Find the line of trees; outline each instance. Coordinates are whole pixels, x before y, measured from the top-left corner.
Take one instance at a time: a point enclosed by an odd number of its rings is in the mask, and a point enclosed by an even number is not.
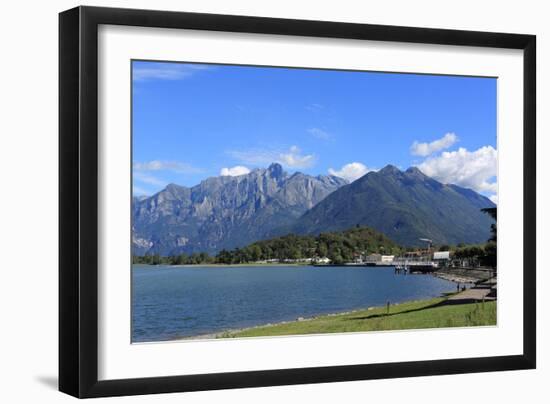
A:
[[[452,251],[454,259],[465,261],[465,264],[472,267],[479,266],[497,268],[497,210],[496,206],[491,208],[485,208],[480,210],[495,219],[495,223],[491,224],[491,236],[486,243],[467,245],[460,243],[455,246],[443,245],[435,248],[436,250],[443,251]]]
[[[133,264],[168,265],[221,264],[237,264],[264,261],[279,261],[324,258],[329,258],[331,263],[337,264],[354,261],[358,254],[365,255],[376,253],[388,255],[400,255],[407,251],[413,251],[417,248],[405,248],[398,245],[381,233],[367,227],[357,227],[345,231],[321,233],[317,236],[300,236],[292,234],[267,240],[257,241],[245,247],[228,250],[221,250],[216,256],[211,256],[206,252],[165,256],[156,254],[132,257]],[[480,265],[496,268],[497,238],[496,224],[492,224],[491,229],[491,238],[485,244],[467,245],[461,243],[455,246],[444,245],[434,248],[440,251],[452,251],[454,258],[467,261],[468,265],[476,266]],[[481,209],[496,221],[497,215],[496,208]]]
[[[182,254],[164,257],[157,255],[133,256],[133,263],[157,265],[159,264],[172,265],[201,264],[217,263],[222,264],[236,264],[261,261],[275,260],[280,261],[328,257],[332,263],[340,263],[352,261],[358,253],[365,254],[379,253],[384,254],[398,255],[404,250],[384,235],[368,227],[357,227],[352,229],[340,232],[321,233],[317,236],[300,236],[292,234],[272,239],[259,241],[242,248],[236,248],[232,250],[222,250],[215,256],[211,256],[205,253]]]
[[[211,256],[208,253],[203,252],[199,253],[194,253],[189,255],[184,253],[177,255],[165,256],[161,256],[158,254],[148,254],[143,256],[133,255],[132,260],[133,264],[162,265],[193,265],[200,264],[217,263],[216,258]]]
[[[238,248],[230,251],[222,250],[216,257],[220,263],[230,264],[248,262],[274,260],[295,260],[327,257],[335,264],[352,261],[358,253],[365,254],[377,253],[388,254],[399,254],[403,249],[381,233],[367,227],[357,227],[352,229],[340,232],[321,233],[317,236],[300,236],[292,234],[273,239],[259,241],[240,249]]]
[[[454,258],[466,261],[468,266],[480,266],[496,268],[497,261],[496,263],[497,246],[495,241],[490,241],[484,244],[461,246],[454,249]]]
[[[485,208],[480,210],[493,218],[496,222],[490,225],[491,237],[486,244],[478,246],[467,246],[463,248],[459,248],[455,253],[455,257],[465,259],[483,266],[495,268],[497,267],[497,207],[490,208]]]

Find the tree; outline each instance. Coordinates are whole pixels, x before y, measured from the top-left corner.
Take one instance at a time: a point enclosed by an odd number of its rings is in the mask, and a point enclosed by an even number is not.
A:
[[[318,256],[321,257],[326,257],[328,252],[328,249],[326,243],[322,242],[319,242],[319,243],[316,250]]]
[[[497,216],[497,207],[481,209],[482,212],[486,213],[492,217],[495,221],[495,223],[491,224],[491,236],[488,243],[485,248],[485,265],[490,266],[496,269],[497,263]]]
[[[497,219],[497,210],[496,206],[491,208],[484,208],[480,210],[492,217],[495,221],[495,223],[491,225],[491,238],[487,241],[492,241],[496,242],[497,240],[497,227],[496,223]]]
[[[161,258],[159,254],[157,253],[152,256],[150,264],[151,263],[153,265],[157,265],[161,264]]]
[[[232,253],[224,249],[222,249],[218,254],[216,258],[217,262],[224,264],[231,264],[232,258]]]
[[[485,254],[482,261],[483,265],[494,268],[498,267],[497,266],[497,257],[496,255],[497,247],[495,242],[490,242],[485,245],[484,251],[485,249]]]
[[[208,263],[210,258],[208,254],[209,253],[203,252],[202,251],[199,255],[199,263]]]
[[[183,265],[187,264],[188,260],[188,258],[187,254],[183,253],[179,255],[176,260],[177,265]]]
[[[257,261],[261,259],[262,257],[262,251],[259,245],[255,244],[250,247],[250,256],[252,261]]]

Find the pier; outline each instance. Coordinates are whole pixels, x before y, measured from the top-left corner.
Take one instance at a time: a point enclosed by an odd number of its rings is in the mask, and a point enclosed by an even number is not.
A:
[[[408,261],[410,260],[400,261],[397,260],[392,263],[395,268],[397,273],[430,273],[436,271],[438,267],[437,263],[433,261]]]

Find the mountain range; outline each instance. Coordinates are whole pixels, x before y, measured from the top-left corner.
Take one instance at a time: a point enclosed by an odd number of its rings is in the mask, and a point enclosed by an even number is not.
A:
[[[148,198],[134,199],[132,209],[133,236],[132,240],[133,254],[158,253],[162,255],[197,252],[216,252],[222,249],[230,249],[278,234],[275,229],[290,226],[293,222],[335,190],[348,183],[337,176],[311,176],[297,172],[291,175],[284,172],[281,164],[272,164],[266,169],[257,169],[245,175],[212,177],[193,187],[186,187],[170,184],[163,190]]]
[[[135,255],[156,253],[163,255],[198,252],[213,252],[244,246],[255,241],[291,233],[310,235],[328,231],[341,231],[356,226],[368,226],[383,233],[398,244],[409,246],[421,245],[420,238],[428,238],[439,244],[476,243],[486,241],[490,236],[490,226],[494,221],[479,209],[496,206],[489,199],[472,190],[449,184],[443,184],[425,175],[415,167],[402,171],[390,165],[376,172],[372,171],[352,183],[335,176],[311,176],[298,172],[288,175],[279,164],[275,163],[264,169],[257,169],[245,175],[212,177],[191,188],[171,184],[153,196],[132,199],[132,250]]]

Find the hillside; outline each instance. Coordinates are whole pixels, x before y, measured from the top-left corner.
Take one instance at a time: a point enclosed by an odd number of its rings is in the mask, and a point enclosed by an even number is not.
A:
[[[399,246],[382,234],[368,227],[357,227],[346,231],[325,233],[315,236],[300,236],[292,234],[267,240],[259,241],[245,247],[230,251],[222,250],[217,257],[217,261],[221,263],[233,263],[250,262],[275,259],[282,260],[288,259],[295,260],[318,257],[328,257],[332,263],[351,262],[357,253],[368,254],[374,253],[397,254],[401,251]]]

